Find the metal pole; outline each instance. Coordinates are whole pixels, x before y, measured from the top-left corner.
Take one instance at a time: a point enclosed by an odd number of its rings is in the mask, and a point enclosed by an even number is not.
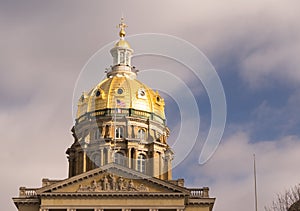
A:
[[[255,196],[255,211],[257,211],[257,188],[256,173],[256,165],[255,154],[253,154],[254,168],[254,182]]]

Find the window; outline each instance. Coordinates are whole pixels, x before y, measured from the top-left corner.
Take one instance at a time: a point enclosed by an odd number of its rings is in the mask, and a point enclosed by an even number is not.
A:
[[[149,211],[149,209],[131,209],[131,211]]]
[[[117,138],[123,138],[123,128],[122,127],[118,127],[117,129],[116,127],[115,136]]]
[[[104,209],[104,211],[122,211],[122,209]]]
[[[95,93],[96,97],[98,97],[102,94],[101,93],[98,89]]]
[[[125,56],[126,65],[130,65],[130,59],[129,61],[130,55],[130,54],[127,50],[126,52],[126,58]]]
[[[124,165],[125,163],[124,156],[121,152],[117,152],[116,154],[115,152],[114,158],[114,162],[120,165]]]
[[[176,211],[178,209],[158,209],[158,211]]]
[[[146,172],[146,159],[145,155],[141,154],[138,155],[137,164],[137,171],[144,173]]]
[[[125,62],[125,52],[124,51],[120,51],[120,64],[124,64]]]
[[[49,211],[67,211],[67,209],[49,209]]]
[[[94,211],[94,209],[76,209],[76,211]]]
[[[109,136],[109,134],[110,130],[108,125],[106,125],[105,128],[105,138],[108,138]]]
[[[141,129],[138,131],[138,139],[143,140],[145,140],[145,130]]]
[[[118,88],[117,92],[119,95],[123,94],[124,90],[122,88]]]
[[[108,151],[105,147],[103,150],[103,165],[106,165],[108,162]]]

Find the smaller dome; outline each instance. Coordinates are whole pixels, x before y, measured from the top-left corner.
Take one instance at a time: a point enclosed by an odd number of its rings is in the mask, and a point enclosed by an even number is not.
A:
[[[113,46],[118,47],[127,48],[131,49],[130,45],[129,44],[126,40],[122,39],[121,39]]]

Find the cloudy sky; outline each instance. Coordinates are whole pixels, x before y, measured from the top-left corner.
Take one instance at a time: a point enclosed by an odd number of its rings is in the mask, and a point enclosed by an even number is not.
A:
[[[227,103],[227,122],[221,143],[213,157],[203,165],[197,164],[202,145],[201,139],[206,136],[210,120],[209,100],[204,88],[190,76],[182,75],[183,81],[190,81],[189,85],[200,109],[201,122],[199,140],[185,159],[174,170],[174,178],[185,178],[187,186],[192,187],[210,186],[210,195],[217,198],[214,211],[254,210],[253,171],[253,152],[257,158],[258,196],[259,210],[270,204],[277,194],[300,182],[300,131],[300,90],[300,61],[298,57],[300,50],[300,2],[296,0],[279,1],[273,0],[262,0],[244,1],[238,0],[216,1],[101,1],[52,0],[34,1],[0,0],[0,7],[0,129],[2,148],[0,155],[1,173],[1,183],[0,202],[2,210],[11,211],[16,210],[10,198],[18,195],[19,186],[34,187],[40,186],[42,178],[67,178],[67,162],[65,151],[72,142],[70,130],[72,126],[72,97],[76,81],[84,65],[92,55],[105,45],[117,39],[117,25],[123,13],[128,26],[128,35],[144,33],[162,33],[179,37],[193,44],[205,54],[215,68],[223,84]],[[167,69],[171,67],[180,75],[180,65],[162,59],[148,56],[134,59],[140,71],[153,68]],[[174,114],[178,109],[173,100],[167,100],[168,123],[174,135],[178,135],[178,118]],[[99,82],[105,70],[99,68]]]

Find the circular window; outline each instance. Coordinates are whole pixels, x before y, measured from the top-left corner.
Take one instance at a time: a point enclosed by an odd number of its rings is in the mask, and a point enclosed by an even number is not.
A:
[[[141,87],[138,91],[138,97],[141,98],[145,98],[146,94],[145,90],[142,88]]]
[[[160,97],[158,95],[156,99],[158,103],[159,101],[160,103]]]
[[[117,93],[121,95],[122,93],[123,95],[123,90],[124,89],[120,88],[117,90]]]
[[[101,95],[101,93],[98,89],[96,92],[96,95],[97,97]]]

